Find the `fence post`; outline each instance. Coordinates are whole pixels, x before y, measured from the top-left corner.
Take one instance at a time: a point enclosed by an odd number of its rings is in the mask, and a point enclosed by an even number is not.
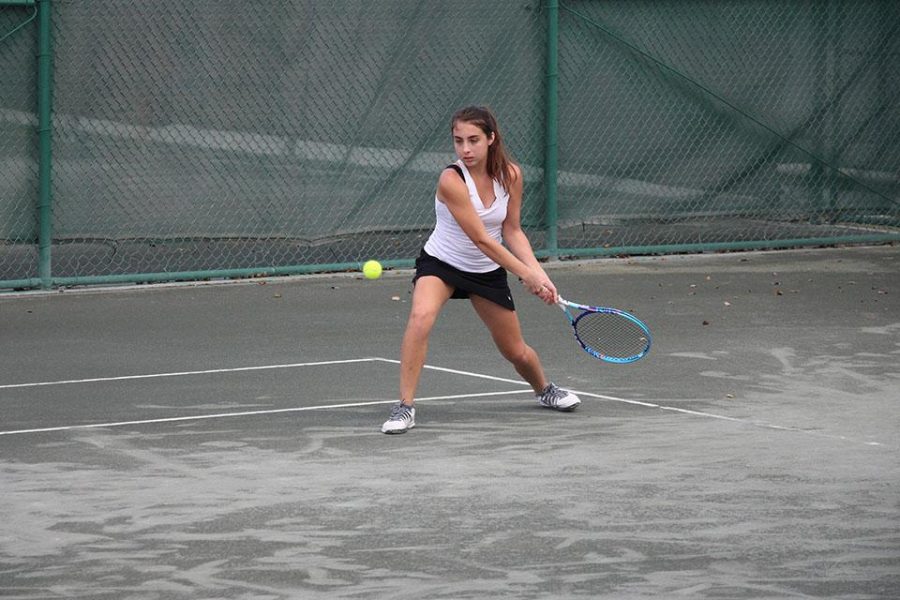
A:
[[[558,72],[559,0],[547,0],[547,65],[546,132],[544,175],[546,202],[545,210],[546,218],[546,237],[545,250],[552,259],[558,257],[558,237],[557,233],[558,207],[557,189],[558,179]]]
[[[38,56],[38,110],[39,158],[39,201],[38,212],[39,234],[39,257],[38,274],[43,289],[49,289],[52,285],[51,250],[53,232],[51,163],[52,157],[52,61],[51,16],[52,0],[38,0],[39,21]]]

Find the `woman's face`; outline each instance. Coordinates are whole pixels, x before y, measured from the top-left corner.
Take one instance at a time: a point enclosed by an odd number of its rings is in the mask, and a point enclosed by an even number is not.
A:
[[[486,162],[489,147],[494,139],[494,135],[487,136],[482,129],[473,123],[458,120],[453,127],[452,133],[455,151],[458,157],[462,160],[468,169]]]

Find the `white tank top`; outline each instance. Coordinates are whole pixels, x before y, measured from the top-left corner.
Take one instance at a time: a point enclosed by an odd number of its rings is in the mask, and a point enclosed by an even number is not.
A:
[[[446,205],[435,196],[436,226],[423,247],[426,253],[464,271],[478,273],[485,273],[496,269],[500,266],[485,255],[472,241],[461,228]],[[478,194],[475,184],[462,160],[455,163],[461,168],[472,204],[491,238],[502,243],[502,224],[506,217],[509,198],[509,194],[497,180],[493,180],[493,190],[495,198],[490,207],[486,208]]]

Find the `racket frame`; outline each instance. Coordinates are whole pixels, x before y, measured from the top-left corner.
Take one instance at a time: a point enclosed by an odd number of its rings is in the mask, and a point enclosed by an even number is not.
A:
[[[648,326],[640,319],[631,313],[619,309],[580,304],[566,300],[562,296],[558,296],[557,305],[566,315],[573,329],[574,336],[584,351],[595,358],[607,362],[618,364],[625,364],[637,361],[645,356],[649,351],[652,344],[652,337]],[[620,357],[608,356],[585,344],[579,336],[577,330],[577,323],[583,317],[592,313],[600,313],[616,315],[625,318],[637,326],[644,332],[646,339],[646,344],[641,353],[627,357]],[[578,309],[582,311],[579,315],[573,316],[570,309]]]

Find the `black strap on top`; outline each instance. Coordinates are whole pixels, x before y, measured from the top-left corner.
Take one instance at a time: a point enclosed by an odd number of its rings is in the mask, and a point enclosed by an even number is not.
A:
[[[463,180],[465,183],[465,177],[463,173],[461,168],[456,164],[455,163],[447,166],[446,168],[450,168],[456,171]]]

